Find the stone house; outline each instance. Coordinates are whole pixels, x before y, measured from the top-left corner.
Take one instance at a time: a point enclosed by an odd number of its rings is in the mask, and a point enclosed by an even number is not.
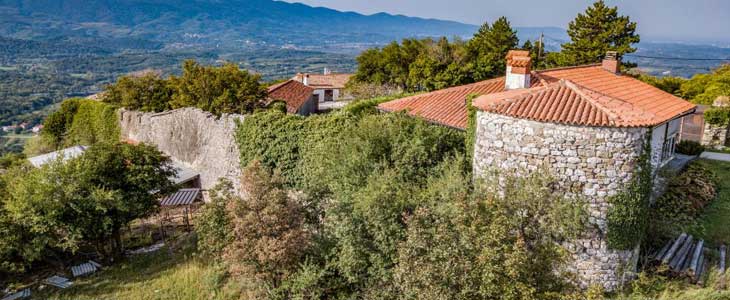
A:
[[[655,171],[673,159],[682,117],[694,112],[695,105],[619,72],[620,60],[611,52],[601,64],[536,71],[531,70],[531,60],[527,51],[513,51],[508,53],[506,76],[498,78],[396,100],[378,105],[381,111],[405,111],[409,114],[439,124],[459,129],[467,128],[467,98],[476,95],[472,103],[477,110],[473,168],[476,177],[492,169],[504,171],[531,171],[546,167],[559,181],[565,193],[577,193],[587,202],[591,224],[584,237],[565,246],[573,257],[572,268],[582,285],[601,284],[611,291],[624,281],[624,272],[635,269],[638,250],[622,251],[610,249],[606,242],[608,198],[618,193],[631,180],[647,139],[651,144],[651,161]]]
[[[347,100],[348,98],[343,91],[352,74],[340,74],[332,73],[325,67],[323,74],[297,73],[292,79],[314,89],[313,94],[315,98],[319,103],[328,102],[332,102],[342,100]]]
[[[305,116],[316,113],[319,107],[319,103],[314,96],[314,89],[303,84],[301,82],[290,79],[284,82],[270,86],[268,89],[268,102],[279,101],[284,101],[286,104],[287,112],[293,114],[297,114]]]

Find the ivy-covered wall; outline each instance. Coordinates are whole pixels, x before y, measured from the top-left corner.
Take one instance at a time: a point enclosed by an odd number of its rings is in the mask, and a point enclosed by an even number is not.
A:
[[[578,277],[580,283],[584,286],[600,284],[610,291],[618,287],[624,282],[624,271],[632,271],[637,255],[634,250],[637,242],[611,246],[609,237],[611,229],[609,216],[612,206],[610,199],[628,188],[643,153],[648,130],[643,128],[611,128],[576,126],[537,122],[479,111],[477,111],[474,151],[474,175],[479,176],[494,169],[508,173],[547,170],[561,182],[559,190],[567,195],[576,197],[587,204],[590,225],[578,239],[565,244],[573,262],[570,268]],[[622,224],[633,226],[634,217],[643,212],[631,210],[633,202],[626,200],[627,219]],[[640,232],[643,228],[626,228]],[[629,235],[625,239],[634,239]],[[623,232],[616,232],[620,237]]]
[[[75,145],[90,145],[99,142],[112,142],[119,141],[120,135],[120,129],[115,106],[88,99],[73,98],[64,101],[59,109],[49,116],[44,123],[44,128],[42,134],[42,140],[53,145],[47,145],[53,148],[63,148]]]

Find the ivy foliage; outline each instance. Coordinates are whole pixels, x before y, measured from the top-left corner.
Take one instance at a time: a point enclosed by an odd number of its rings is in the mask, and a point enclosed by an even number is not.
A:
[[[473,163],[473,157],[475,149],[476,138],[477,122],[477,109],[473,105],[473,100],[479,96],[475,94],[476,95],[470,95],[467,97],[467,101],[466,105],[467,109],[467,127],[465,133],[466,156],[470,159],[468,160]]]
[[[608,201],[610,206],[607,216],[608,222],[608,230],[607,239],[609,247],[619,250],[632,250],[644,239],[648,222],[649,207],[653,184],[654,175],[650,159],[651,153],[651,131],[649,131],[643,146],[643,150],[636,163],[636,170],[631,181],[624,190],[613,196],[609,197]]]
[[[100,142],[114,142],[119,141],[120,135],[120,129],[115,106],[88,99],[73,98],[63,101],[61,108],[53,113],[46,119],[42,133],[42,138],[48,141],[52,144],[52,148],[61,148],[76,145],[91,145]]]
[[[726,107],[714,107],[707,109],[704,113],[704,118],[707,123],[714,125],[721,126],[725,126],[730,124],[730,108]]]

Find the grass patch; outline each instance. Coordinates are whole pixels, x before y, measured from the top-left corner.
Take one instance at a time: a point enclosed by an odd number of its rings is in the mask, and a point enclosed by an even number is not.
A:
[[[197,257],[189,245],[186,249],[182,249],[172,254],[167,247],[155,253],[131,257],[125,261],[117,264],[89,277],[74,280],[74,286],[66,290],[60,290],[53,287],[47,287],[42,291],[34,292],[34,296],[38,299],[70,300],[113,299],[117,300],[158,299],[238,299],[240,290],[233,283],[229,281],[224,271]]]
[[[697,162],[716,173],[719,180],[716,199],[709,204],[705,209],[698,221],[699,227],[701,228],[700,237],[717,244],[723,243],[730,244],[730,162],[717,161],[702,159]]]

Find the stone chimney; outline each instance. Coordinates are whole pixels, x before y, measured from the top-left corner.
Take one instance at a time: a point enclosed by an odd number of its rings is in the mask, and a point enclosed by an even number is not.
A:
[[[508,90],[526,88],[530,88],[531,75],[531,59],[529,51],[521,50],[510,50],[506,57],[506,68],[505,89]]]
[[[306,86],[308,86],[309,74],[303,74],[303,78],[302,83]]]
[[[610,72],[615,74],[619,74],[620,72],[620,60],[616,51],[608,51],[603,61],[602,62],[602,68]]]

